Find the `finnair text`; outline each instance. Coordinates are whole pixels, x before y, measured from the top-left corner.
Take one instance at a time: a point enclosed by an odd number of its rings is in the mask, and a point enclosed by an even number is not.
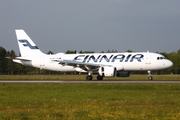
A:
[[[129,55],[120,54],[112,55],[114,54],[110,55],[106,56],[108,55],[79,55],[74,58],[74,61],[80,61],[86,63],[93,62],[97,63],[98,62],[133,62],[135,61],[142,62],[142,59],[144,59],[144,55],[142,54],[134,54],[136,55],[128,54]]]

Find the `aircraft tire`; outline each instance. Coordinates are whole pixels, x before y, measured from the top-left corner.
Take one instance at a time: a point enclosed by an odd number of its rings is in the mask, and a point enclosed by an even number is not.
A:
[[[103,80],[103,76],[98,75],[97,78],[97,80]]]
[[[90,75],[87,75],[86,78],[86,80],[92,80],[94,78]]]
[[[149,75],[148,80],[153,80],[153,78],[154,77],[150,76]]]

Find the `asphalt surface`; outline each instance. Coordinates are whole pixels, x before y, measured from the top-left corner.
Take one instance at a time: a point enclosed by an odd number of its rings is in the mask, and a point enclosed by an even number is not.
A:
[[[71,80],[73,81],[65,80],[57,80],[59,81],[51,80],[46,81],[48,80],[0,80],[0,83],[70,83],[75,84],[79,83],[88,84],[100,84],[98,83],[103,84],[131,84],[135,83],[146,84],[172,84],[172,83],[176,84],[180,83],[180,80],[176,80],[162,81],[161,80],[159,81],[151,80],[153,81],[133,81],[135,80],[131,81],[130,80],[126,81],[77,81]]]

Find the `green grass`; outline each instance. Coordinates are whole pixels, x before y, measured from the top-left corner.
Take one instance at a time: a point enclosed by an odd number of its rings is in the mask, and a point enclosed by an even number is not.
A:
[[[0,80],[84,80],[86,79],[86,75],[0,75]],[[130,77],[110,77],[106,78],[105,76],[104,80],[147,80],[148,76],[146,75],[130,75]],[[153,75],[153,80],[180,80],[180,75]],[[94,75],[93,78],[93,80],[96,80],[96,75]]]
[[[2,83],[0,86],[0,119],[5,120],[56,120],[104,120],[117,120],[121,119],[126,120],[138,120],[147,119],[153,120],[157,119],[161,120],[163,119],[167,120],[180,119],[180,84],[39,84],[8,84]]]

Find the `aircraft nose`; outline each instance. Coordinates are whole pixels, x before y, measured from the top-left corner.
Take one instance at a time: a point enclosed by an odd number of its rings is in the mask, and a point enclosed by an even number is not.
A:
[[[167,66],[168,68],[173,66],[173,62],[169,60],[168,61]]]

